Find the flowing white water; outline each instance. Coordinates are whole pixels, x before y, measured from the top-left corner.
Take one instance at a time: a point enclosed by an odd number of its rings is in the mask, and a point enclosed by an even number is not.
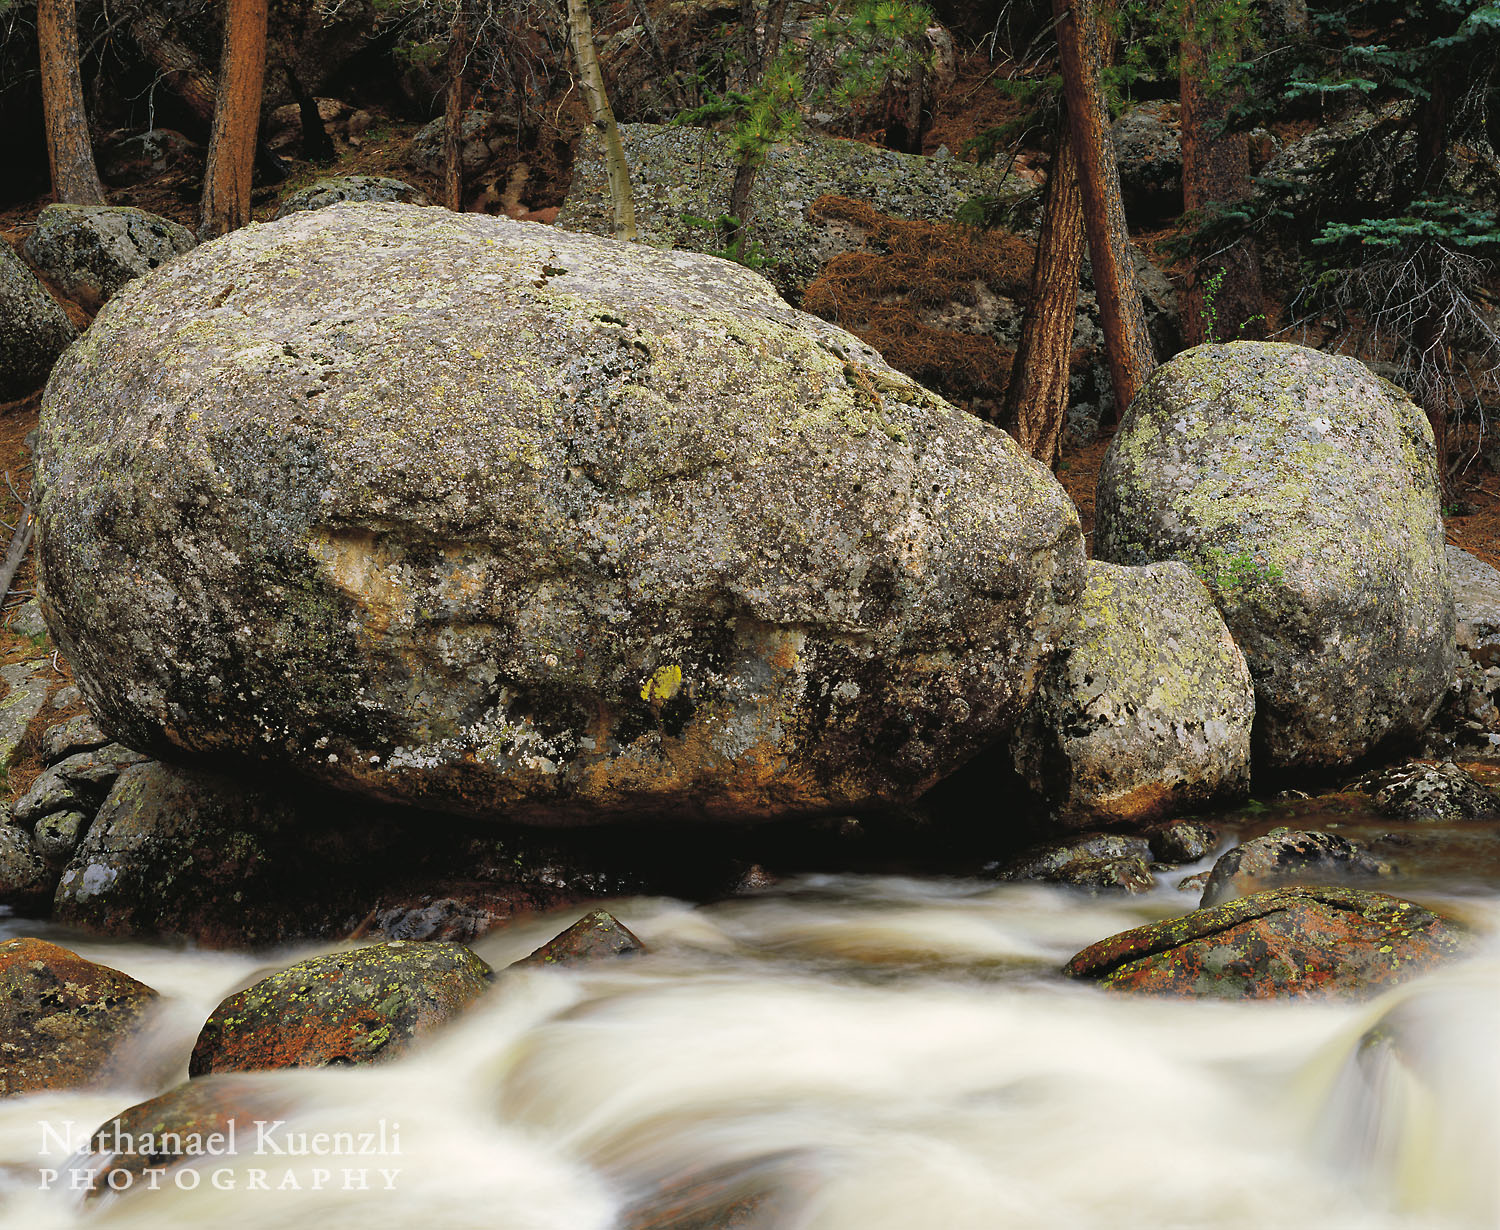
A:
[[[408,1059],[384,1067],[261,1074],[254,1078],[285,1122],[263,1147],[246,1131],[238,1155],[168,1172],[160,1186],[85,1206],[66,1186],[64,1123],[81,1137],[126,1106],[181,1080],[197,1026],[222,996],[278,960],[134,946],[72,945],[157,987],[167,998],[134,1087],[0,1102],[0,1227],[168,1226],[598,1230],[629,1224],[627,1210],[685,1179],[770,1194],[748,1225],[817,1230],[956,1230],[1160,1227],[1493,1230],[1500,1212],[1500,898],[1468,896],[1456,904],[1486,938],[1475,957],[1369,1003],[1225,1004],[1112,996],[1055,977],[1073,951],[1109,933],[1190,905],[1166,892],[1145,901],[1098,901],[1047,886],[848,877],[801,881],[772,893],[700,908],[658,899],[610,906],[652,948],[648,957],[576,970],[529,969],[503,975],[492,997]],[[571,922],[571,912],[488,936],[475,947],[499,969]],[[316,1132],[371,1133],[376,1154],[287,1156],[274,1151]]]

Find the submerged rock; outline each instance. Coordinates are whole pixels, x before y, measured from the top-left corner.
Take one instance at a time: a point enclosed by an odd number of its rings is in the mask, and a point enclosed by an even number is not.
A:
[[[1068,825],[1139,824],[1173,813],[1237,799],[1248,791],[1254,696],[1247,665],[1205,588],[1185,565],[1173,562],[1134,569],[1089,561],[1086,588],[1012,746],[1016,769],[1048,804],[1055,820]]]
[[[1349,839],[1336,834],[1280,828],[1230,849],[1217,860],[1204,887],[1200,906],[1205,908],[1264,889],[1295,883],[1318,884],[1391,875],[1392,868]]]
[[[462,944],[393,942],[300,961],[225,999],[208,1018],[194,1046],[188,1072],[194,1077],[216,1072],[383,1062],[403,1054],[421,1037],[452,1019],[488,989],[494,971]]]
[[[1104,460],[1098,487],[1096,554],[1129,565],[1177,557],[1190,563],[1211,589],[1256,681],[1256,751],[1270,767],[1307,768],[1348,764],[1386,741],[1417,735],[1441,701],[1454,667],[1454,619],[1438,502],[1435,451],[1428,419],[1404,394],[1353,359],[1278,343],[1194,347],[1160,368],[1131,406]]]
[[[88,961],[65,948],[38,939],[18,938],[0,942],[0,1097],[36,1091],[88,1087],[129,1072],[129,1065],[121,1061],[119,1050],[138,1031],[157,992],[120,971]]]
[[[64,295],[94,312],[124,285],[197,246],[194,234],[182,225],[135,207],[82,205],[57,203],[46,206],[22,248],[26,259]]]
[[[611,957],[636,955],[646,951],[645,946],[634,934],[607,911],[597,910],[584,917],[516,964],[521,965],[571,965]]]
[[[1274,889],[1112,936],[1078,953],[1063,970],[1070,977],[1092,980],[1109,990],[1234,999],[1303,996],[1369,996],[1424,972],[1461,953],[1469,937],[1458,926],[1415,904],[1386,895],[1346,888],[1299,888]]]
[[[32,272],[6,242],[0,239],[0,402],[12,401],[26,396],[44,385],[56,359],[78,334],[60,304],[43,287]]]
[[[1395,818],[1422,821],[1488,820],[1500,816],[1500,797],[1471,774],[1451,762],[1436,764],[1415,761],[1371,772],[1358,779],[1351,788],[1370,795],[1377,810]]]
[[[52,381],[43,409],[39,564],[49,622],[103,726],[132,745],[166,755],[257,761],[379,799],[480,816],[575,822],[584,817],[767,817],[905,803],[1011,730],[1029,698],[1083,569],[1078,514],[1055,480],[1001,433],[933,397],[847,333],[786,307],[763,279],[731,263],[499,219],[395,205],[345,204],[238,231],[201,248],[113,300]]]

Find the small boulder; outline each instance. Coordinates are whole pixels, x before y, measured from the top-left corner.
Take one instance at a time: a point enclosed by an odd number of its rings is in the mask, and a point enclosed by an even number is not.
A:
[[[55,865],[65,863],[71,856],[86,832],[92,818],[90,814],[74,810],[50,813],[37,821],[32,835],[35,849],[48,863]],[[50,903],[55,884],[50,887],[47,896]]]
[[[500,113],[476,109],[465,112],[460,125],[461,161],[465,176],[475,176],[485,170],[516,142],[518,130],[516,118]],[[423,127],[412,137],[410,163],[418,169],[432,175],[443,174],[447,128],[446,117],[440,116]]]
[[[1082,836],[1066,843],[1036,846],[1001,864],[996,871],[999,879],[1010,881],[1032,880],[1065,884],[1094,891],[1139,893],[1151,890],[1155,883],[1149,867],[1151,849],[1143,838],[1103,833]]]
[[[36,1091],[81,1088],[98,1084],[115,1076],[118,1048],[137,1032],[157,992],[117,970],[91,962],[62,947],[36,939],[18,938],[0,942],[0,1097]]]
[[[1481,668],[1500,667],[1500,571],[1460,548],[1448,544],[1446,554],[1453,591],[1456,617],[1456,634],[1458,647]]]
[[[146,757],[120,744],[111,743],[89,750],[73,753],[44,771],[22,797],[15,802],[14,814],[16,823],[30,826],[43,816],[53,812],[78,808],[91,810],[101,803],[122,771],[145,761]]]
[[[1096,554],[1126,565],[1182,558],[1204,579],[1249,664],[1256,690],[1255,750],[1271,768],[1325,768],[1354,762],[1384,742],[1417,735],[1441,702],[1454,670],[1454,618],[1438,499],[1436,455],[1428,419],[1405,395],[1354,359],[1283,344],[1241,342],[1194,347],[1161,366],[1129,408],[1101,468],[1096,505]]]
[[[1371,772],[1359,778],[1351,788],[1370,795],[1377,810],[1386,816],[1413,821],[1449,821],[1490,820],[1500,816],[1500,798],[1471,774],[1451,762],[1436,764],[1415,761]]]
[[[99,206],[54,203],[45,208],[23,246],[24,257],[65,296],[94,312],[124,285],[195,247],[197,239],[187,227],[137,208],[124,206]]]
[[[47,635],[47,629],[42,611],[36,599],[32,598],[26,601],[9,616],[8,627],[12,633],[38,641]]]
[[[298,212],[320,209],[346,201],[395,202],[417,205],[428,205],[428,199],[421,191],[402,181],[385,177],[357,175],[324,178],[290,195],[281,203],[273,219],[279,219]]]
[[[1112,124],[1110,135],[1119,166],[1120,188],[1126,215],[1136,225],[1178,215],[1183,211],[1182,158],[1179,103],[1170,101],[1151,101],[1133,107]]]
[[[393,942],[308,959],[279,971],[224,1000],[207,1020],[192,1050],[188,1073],[195,1077],[217,1072],[386,1062],[406,1052],[419,1038],[452,1019],[489,988],[494,971],[469,949],[458,944]]]
[[[79,752],[93,751],[111,742],[90,714],[84,712],[48,727],[43,733],[41,741],[41,751],[45,764],[52,765]]]
[[[168,171],[177,171],[189,176],[201,176],[204,162],[204,148],[176,129],[154,128],[138,133],[116,131],[102,142],[97,152],[100,174],[107,184],[118,187],[135,185],[157,177]]]
[[[11,824],[0,825],[0,903],[23,915],[45,914],[57,882],[57,876],[26,830]]]
[[[1392,867],[1370,855],[1362,846],[1338,834],[1278,828],[1235,847],[1218,858],[1206,882],[1200,905],[1203,909],[1265,889],[1292,884],[1318,884],[1391,875]]]
[[[1083,595],[1058,641],[1058,654],[1046,671],[1012,746],[1016,769],[1051,806],[1055,820],[1073,827],[1103,824],[1141,824],[1168,814],[1234,800],[1248,791],[1254,695],[1247,665],[1206,589],[1185,565],[1175,562],[1132,568],[1089,561]]]
[[[644,944],[608,911],[596,910],[582,918],[550,941],[516,964],[521,965],[572,965],[610,957],[637,955],[646,951]]]
[[[22,398],[43,386],[57,358],[77,336],[77,331],[62,308],[8,244],[0,240],[0,403]]]
[[[1410,979],[1462,953],[1469,936],[1456,925],[1413,903],[1382,894],[1346,888],[1298,888],[1271,890],[1115,935],[1078,953],[1064,969],[1067,976],[1094,981],[1107,990],[1234,999],[1329,996],[1365,997]]]
[[[1213,825],[1197,820],[1183,820],[1153,827],[1143,834],[1149,843],[1152,856],[1159,863],[1174,865],[1196,862],[1209,854],[1219,842],[1219,832]]]

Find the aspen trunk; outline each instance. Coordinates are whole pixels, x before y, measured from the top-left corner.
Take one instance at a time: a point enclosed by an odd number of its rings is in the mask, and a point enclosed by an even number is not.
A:
[[[1085,229],[1118,415],[1122,415],[1156,365],[1134,270],[1134,264],[1121,198],[1117,164],[1109,133],[1101,81],[1107,51],[1096,0],[1052,0],[1066,101],[1078,169]]]
[[[1185,29],[1180,54],[1180,90],[1184,204],[1187,211],[1201,210],[1212,203],[1228,203],[1243,199],[1251,193],[1248,139],[1243,133],[1227,134],[1221,130],[1233,98],[1226,92],[1213,89],[1208,67],[1212,49],[1201,44],[1195,2],[1187,5]],[[1266,334],[1259,254],[1253,240],[1245,237],[1224,251],[1199,261],[1191,272],[1184,302],[1183,325],[1184,339],[1190,346],[1209,341],[1260,340]]]
[[[567,0],[567,11],[569,38],[586,104],[592,121],[604,138],[607,176],[612,200],[614,234],[616,238],[634,241],[637,237],[634,206],[628,168],[620,135],[608,98],[595,48],[591,23],[586,0]]]
[[[1084,238],[1079,177],[1066,115],[1062,113],[1047,184],[1029,299],[1005,397],[1006,420],[1015,423],[1015,437],[1022,448],[1050,468],[1056,464],[1062,427],[1068,402],[1070,366]]]
[[[94,161],[80,75],[77,22],[74,0],[38,0],[37,23],[40,68],[48,153],[55,200],[65,204],[103,205],[105,199]]]
[[[267,0],[227,0],[220,78],[206,167],[199,233],[201,238],[215,238],[250,222],[251,191],[266,58]]]
[[[444,170],[443,202],[451,211],[462,212],[464,207],[463,146],[462,132],[465,107],[464,70],[468,49],[468,26],[464,4],[460,0],[450,26],[447,66],[448,78],[445,102]]]

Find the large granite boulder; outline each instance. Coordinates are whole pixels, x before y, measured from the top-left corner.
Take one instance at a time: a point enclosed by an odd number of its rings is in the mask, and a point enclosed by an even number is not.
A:
[[[1272,767],[1325,767],[1353,762],[1384,741],[1417,734],[1440,703],[1454,669],[1454,610],[1445,558],[1432,433],[1424,414],[1400,391],[1355,360],[1285,344],[1236,343],[1195,347],[1160,367],[1129,409],[1101,469],[1096,508],[1096,555],[1127,565],[1182,558],[1205,580],[1250,666],[1257,696],[1256,751]]]
[[[197,238],[184,226],[135,207],[51,204],[44,209],[23,246],[24,257],[66,297],[92,312],[127,283],[195,247]]]
[[[27,266],[8,244],[0,240],[0,403],[19,399],[42,387],[56,359],[77,335],[77,331],[58,302],[50,295]]]
[[[1113,822],[1135,824],[1233,799],[1248,790],[1254,693],[1245,661],[1203,585],[1185,565],[1173,561],[1134,569],[1090,560],[1084,592],[1012,747],[1016,768],[1049,805],[1057,821],[1074,826]]]
[[[113,299],[50,384],[43,411],[39,558],[47,619],[103,726],[139,749],[264,761],[351,791],[463,813],[547,821],[663,813],[681,819],[841,811],[909,800],[1010,730],[1024,708],[1083,573],[1077,512],[1051,476],[998,431],[942,403],[841,330],[788,308],[761,277],[727,262],[500,219],[362,203],[303,213],[208,244]]]

